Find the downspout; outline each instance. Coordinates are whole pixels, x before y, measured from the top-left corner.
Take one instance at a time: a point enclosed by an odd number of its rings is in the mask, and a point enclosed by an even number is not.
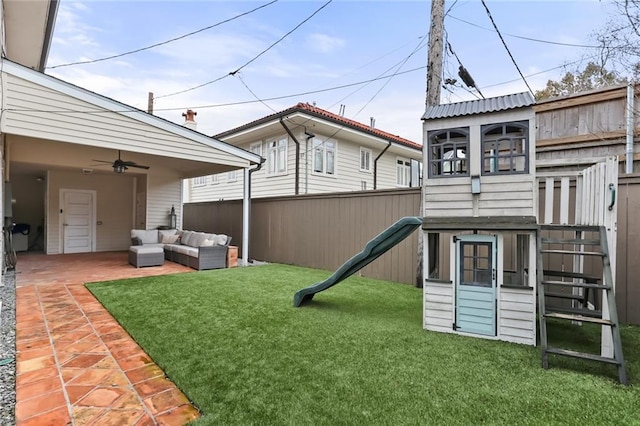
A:
[[[294,194],[299,196],[299,178],[300,172],[299,174],[300,152],[300,144],[288,127],[285,124],[282,117],[280,117],[280,123],[287,133],[292,139],[296,145],[295,160],[295,190]]]
[[[626,120],[626,173],[628,174],[633,173],[634,149],[634,83],[630,82],[627,86]]]
[[[254,168],[245,168],[244,170],[243,213],[243,223],[242,246],[242,262],[243,266],[248,266],[249,258],[249,245],[250,223],[250,213],[251,207],[250,203],[251,197],[251,175],[255,172],[261,169],[264,159],[263,161]]]
[[[310,150],[309,149],[309,140],[313,139],[316,135],[307,131],[305,127],[305,135],[307,135],[305,147],[305,194],[308,194],[309,180],[308,182],[309,176],[309,160],[308,158]]]
[[[377,188],[377,169],[378,171],[377,165],[378,161],[389,148],[393,142],[389,141],[388,140],[388,145],[384,148],[380,154],[375,158],[374,163],[374,168],[373,181],[374,179],[373,185],[373,189],[376,190]]]

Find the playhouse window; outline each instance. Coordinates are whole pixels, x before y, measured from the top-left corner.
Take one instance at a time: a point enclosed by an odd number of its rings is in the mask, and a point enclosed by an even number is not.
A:
[[[509,174],[528,173],[528,121],[514,122],[482,126],[483,170],[483,175],[494,174]]]
[[[461,128],[457,129],[452,129],[432,131],[428,132],[428,174],[429,178],[436,177],[447,177],[468,176],[469,174],[467,154],[469,150],[469,135],[468,128]]]

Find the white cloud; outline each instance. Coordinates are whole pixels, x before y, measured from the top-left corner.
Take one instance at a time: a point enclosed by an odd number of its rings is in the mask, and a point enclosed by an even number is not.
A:
[[[323,53],[332,53],[344,47],[346,43],[343,39],[325,34],[315,33],[308,36],[306,40],[306,43],[309,48],[315,51]]]

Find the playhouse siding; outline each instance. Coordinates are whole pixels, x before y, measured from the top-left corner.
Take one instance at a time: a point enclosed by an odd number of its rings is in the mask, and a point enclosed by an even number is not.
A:
[[[471,185],[468,177],[442,179],[447,181],[449,185],[433,184],[434,179],[426,180],[424,216],[429,217],[445,217],[502,216],[535,216],[535,198],[534,183],[529,175],[509,175],[509,182],[504,182],[504,176],[484,176],[482,182],[482,191],[477,200],[477,207],[474,212],[474,200],[471,191]]]
[[[185,138],[127,116],[127,113],[113,112],[82,99],[92,97],[87,92],[60,83],[60,89],[75,92],[73,96],[18,77],[7,73],[3,73],[5,112],[0,123],[2,132],[30,137],[116,149],[124,144],[135,146],[137,151],[148,154],[198,161],[208,161],[240,167],[248,166],[247,161],[230,154],[207,147],[200,143]],[[38,78],[46,79],[45,75]]]
[[[517,343],[535,345],[535,331],[536,325],[535,318],[535,293],[532,288],[515,289],[502,286],[500,289],[498,328],[498,334],[502,340]]]
[[[423,291],[424,297],[424,313],[423,317],[424,321],[424,328],[431,331],[446,332],[453,332],[453,311],[454,287],[452,283],[439,283],[426,280]]]

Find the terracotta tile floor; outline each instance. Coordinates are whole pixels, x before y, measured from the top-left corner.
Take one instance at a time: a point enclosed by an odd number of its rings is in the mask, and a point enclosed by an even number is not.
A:
[[[112,252],[69,255],[19,254],[16,278],[16,341],[17,352],[16,401],[15,413],[17,426],[36,425],[182,425],[198,417],[199,412],[154,363],[83,285],[87,282],[194,271],[189,268],[170,262],[160,267],[135,268],[128,264],[127,252]]]

